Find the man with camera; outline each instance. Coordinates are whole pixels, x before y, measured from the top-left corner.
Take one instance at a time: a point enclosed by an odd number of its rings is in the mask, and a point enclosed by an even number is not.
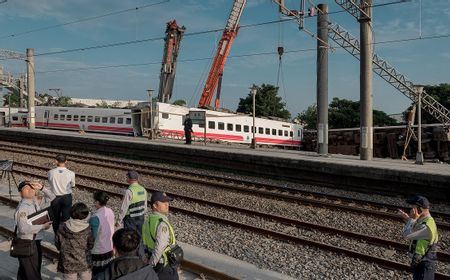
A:
[[[41,268],[42,258],[41,241],[43,237],[42,231],[49,229],[51,225],[51,222],[47,222],[43,224],[33,224],[28,221],[28,216],[38,211],[42,208],[48,206],[54,197],[53,193],[49,190],[45,188],[38,182],[22,181],[18,186],[18,190],[21,196],[21,199],[14,215],[16,227],[15,230],[15,237],[18,241],[17,248],[10,248],[13,250],[27,251],[27,254],[19,256],[13,256],[18,258],[19,266],[17,277],[18,280],[30,280],[41,279]],[[42,192],[44,196],[37,196],[36,192]]]
[[[405,226],[402,233],[405,238],[410,241],[410,245],[409,254],[412,258],[411,267],[413,271],[413,280],[429,280],[434,279],[435,269],[436,271],[437,253],[436,245],[438,241],[438,234],[436,224],[430,213],[430,204],[427,198],[417,195],[406,200],[407,203],[411,205],[411,209],[409,214],[408,214],[399,209],[399,214],[406,222]]]

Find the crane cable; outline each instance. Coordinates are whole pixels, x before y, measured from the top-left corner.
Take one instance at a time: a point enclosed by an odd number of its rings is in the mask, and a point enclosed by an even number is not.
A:
[[[284,101],[285,99],[286,104],[288,104],[284,77],[283,72],[283,66],[282,59],[284,52],[283,41],[283,36],[282,19],[282,15],[280,11],[279,14],[279,26],[278,33],[279,31],[278,41],[278,45],[277,49],[279,61],[278,60],[278,65],[277,78],[276,87],[279,88],[280,82],[280,78],[282,84],[284,96]]]

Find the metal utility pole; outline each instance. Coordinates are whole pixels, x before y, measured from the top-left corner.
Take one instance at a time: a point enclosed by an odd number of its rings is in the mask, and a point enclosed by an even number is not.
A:
[[[35,79],[34,62],[34,58],[33,54],[34,50],[30,48],[27,48],[26,52],[27,72],[27,82],[28,88],[27,86],[28,94],[28,128],[31,129],[35,129]]]
[[[253,124],[252,130],[253,136],[251,143],[251,147],[252,149],[256,149],[256,141],[255,134],[256,130],[255,123],[255,106],[256,104],[255,99],[257,92],[257,88],[256,86],[252,86],[254,87],[250,88],[252,96],[253,104]]]
[[[360,160],[373,160],[373,118],[372,95],[372,63],[373,53],[372,40],[371,23],[372,7],[371,9],[372,0],[361,0],[361,7],[362,11],[358,20],[360,24],[361,53],[360,68],[360,125],[361,129],[360,138]]]
[[[153,123],[154,123],[153,113],[153,109],[152,92],[155,90],[151,89],[147,89],[148,94],[149,98],[150,110],[150,126],[149,137],[148,137],[151,141],[154,137],[154,127]]]
[[[25,78],[22,74],[19,79],[19,106],[20,108],[24,108],[25,106],[24,92],[25,90],[25,82],[24,80]]]
[[[319,39],[317,42],[317,114],[317,121],[318,153],[321,155],[328,155],[328,4],[318,4],[317,31],[317,35]]]
[[[416,85],[415,88],[418,94],[418,103],[417,107],[418,113],[418,129],[417,133],[418,141],[418,151],[417,151],[415,164],[418,164],[423,165],[424,163],[424,159],[421,147],[422,142],[421,140],[422,136],[421,119],[421,107],[422,95],[424,87],[425,86],[420,85]]]

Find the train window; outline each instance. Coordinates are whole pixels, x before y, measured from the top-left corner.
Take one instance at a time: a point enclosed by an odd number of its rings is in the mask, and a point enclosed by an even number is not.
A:
[[[108,117],[102,117],[102,123],[107,123],[108,121]]]
[[[293,131],[290,131],[290,137],[293,137]]]
[[[286,136],[288,136],[288,131],[286,129],[284,132],[284,136],[288,137]]]
[[[270,135],[270,128],[265,128],[265,134]]]
[[[298,137],[301,137],[301,130],[298,130]]]
[[[227,126],[227,130],[229,131],[233,131],[233,124],[228,123]]]
[[[119,118],[117,119],[118,123],[119,124],[123,124],[124,121],[123,118]]]
[[[66,118],[67,121],[71,121],[72,119],[72,115],[67,115]]]
[[[50,112],[46,111],[44,113],[44,118],[48,118],[49,113]]]
[[[282,136],[283,135],[283,131],[282,130],[278,130],[278,136]]]
[[[80,122],[85,122],[86,120],[86,116],[80,116]]]
[[[276,135],[276,129],[272,129],[272,135]]]
[[[258,129],[258,133],[261,134],[265,133],[264,132],[264,128],[260,127]]]
[[[65,120],[65,115],[60,115],[60,120]]]
[[[215,129],[215,122],[213,121],[209,121],[208,124],[208,128],[211,129]]]
[[[114,124],[115,122],[115,117],[110,117],[109,123],[110,123]]]
[[[73,117],[73,121],[78,121],[79,120],[79,116],[78,115],[74,115]]]
[[[242,126],[238,124],[236,124],[235,129],[237,132],[241,132],[242,128]]]
[[[169,119],[169,114],[167,113],[162,113],[162,118],[165,119]]]
[[[244,125],[244,132],[249,132],[249,126],[248,125]]]
[[[54,120],[58,120],[58,114],[54,114]]]
[[[99,123],[100,121],[100,117],[96,116],[95,117],[94,122],[95,122]]]
[[[87,122],[92,122],[93,120],[93,116],[88,116],[87,118]]]
[[[13,116],[12,119],[14,121],[18,121],[18,117],[17,116]]]
[[[126,118],[126,124],[131,124],[132,119],[130,118]]]
[[[204,128],[206,126],[204,125],[206,124],[202,123],[198,125],[200,129],[201,128]]]
[[[222,122],[218,122],[218,129],[220,130],[224,130],[224,123]]]

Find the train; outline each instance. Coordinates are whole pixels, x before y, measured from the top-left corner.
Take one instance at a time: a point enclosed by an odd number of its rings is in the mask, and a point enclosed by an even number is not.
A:
[[[35,106],[35,124],[37,128],[57,129],[101,133],[136,136],[145,136],[154,131],[158,137],[181,139],[184,135],[183,121],[190,112],[203,111],[206,117],[205,124],[194,124],[192,136],[198,139],[204,139],[206,133],[206,140],[250,144],[253,137],[253,117],[245,114],[218,111],[180,106],[165,103],[155,102],[150,106],[149,102],[143,102],[130,109],[100,108],[65,107]],[[270,145],[300,148],[303,137],[303,128],[300,124],[292,123],[276,119],[264,118],[255,118],[255,135],[256,143],[260,145]],[[28,113],[24,110],[11,114],[11,127],[27,127]]]

